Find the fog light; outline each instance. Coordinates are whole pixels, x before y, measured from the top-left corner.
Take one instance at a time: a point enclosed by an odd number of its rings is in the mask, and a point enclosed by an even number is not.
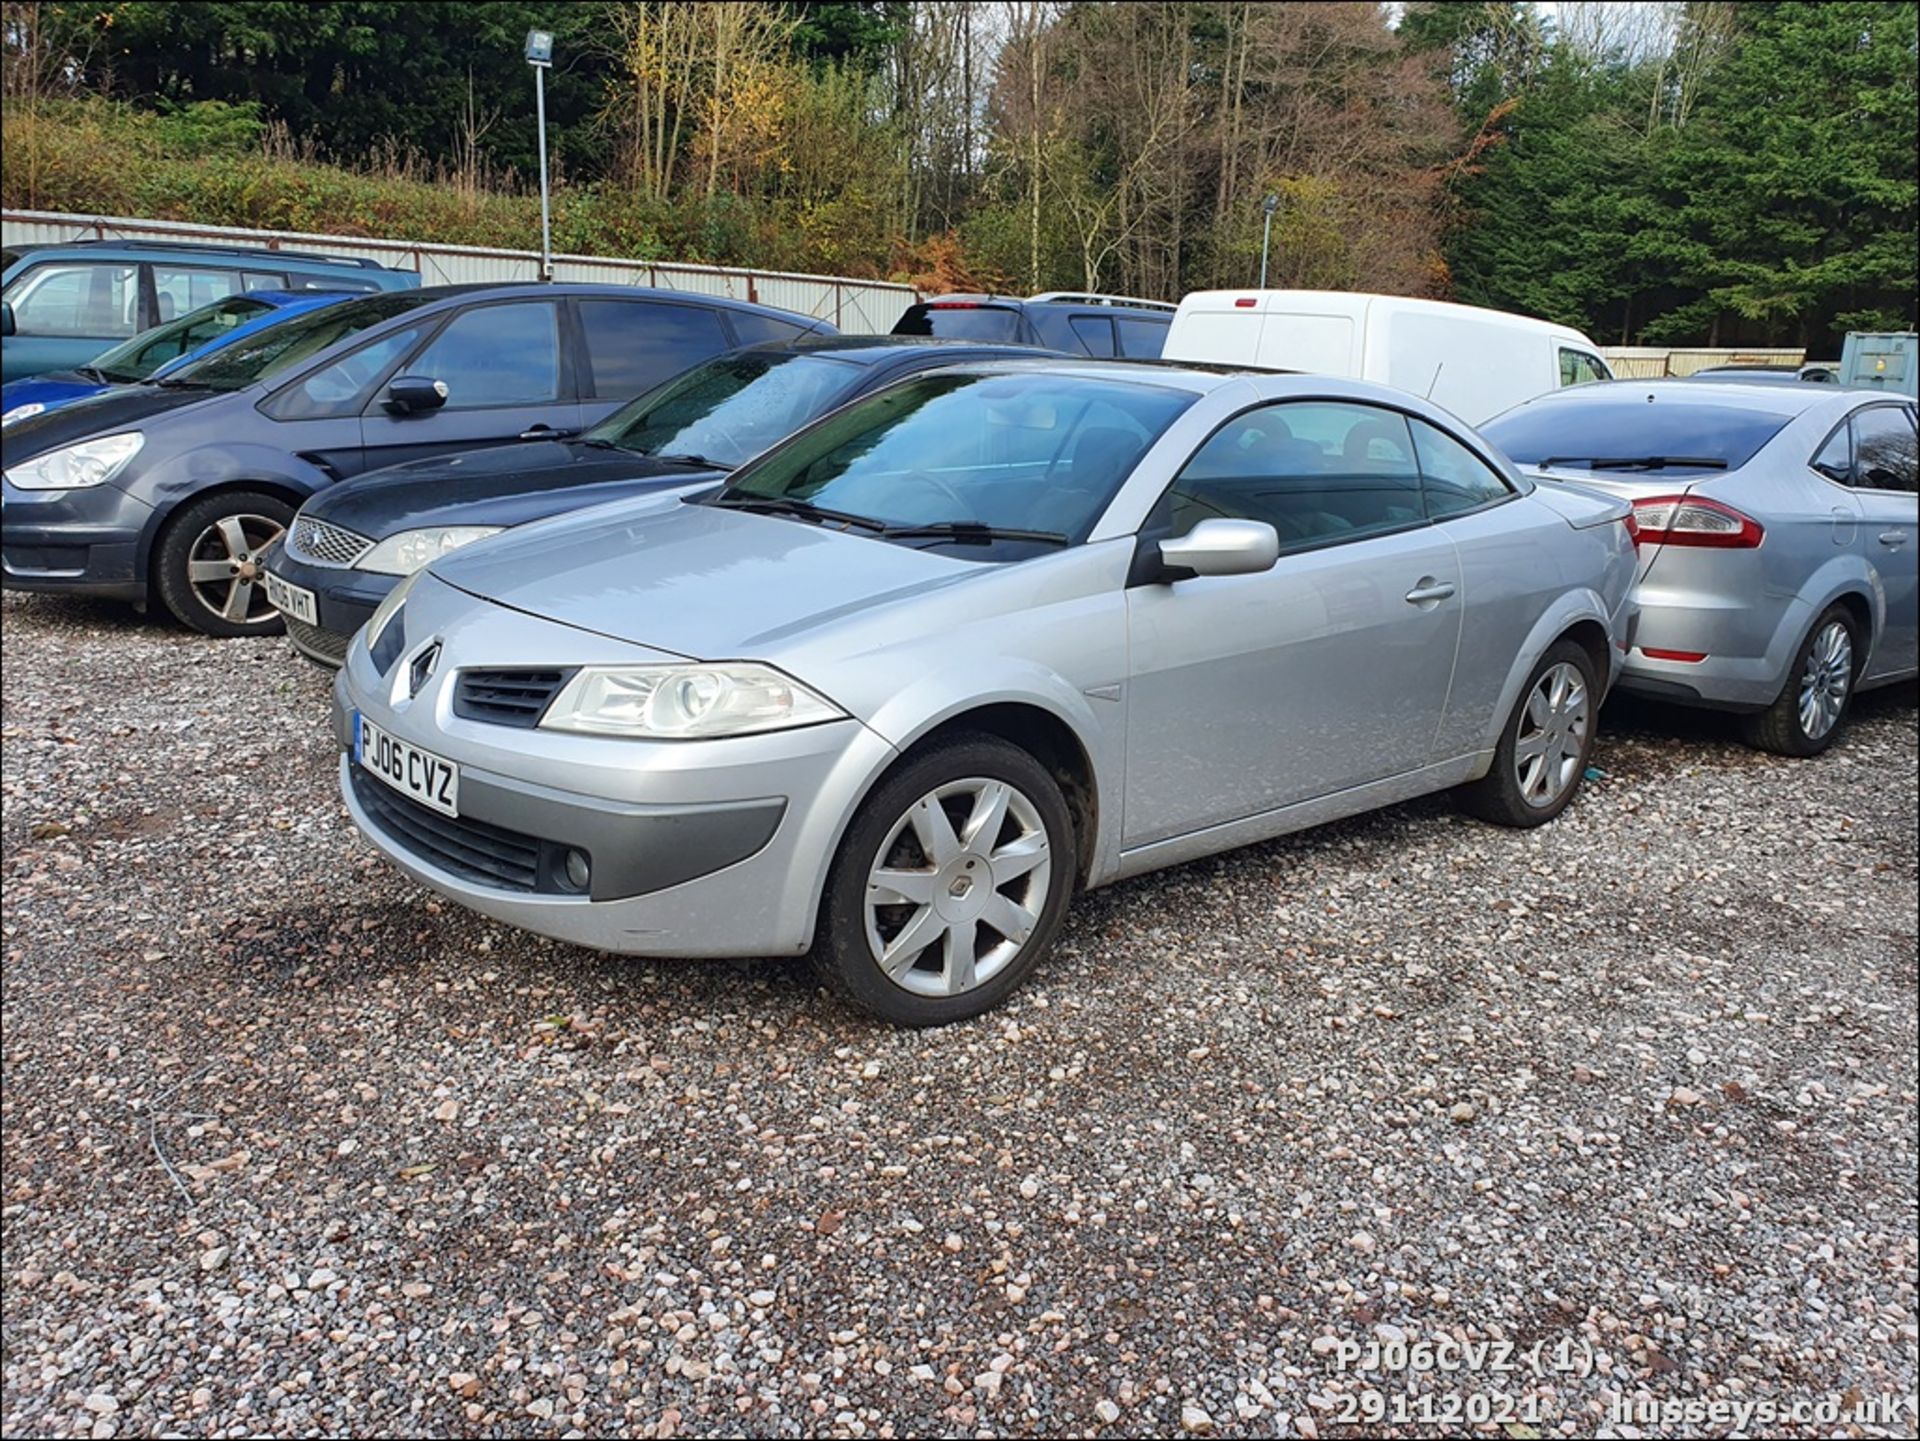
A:
[[[575,891],[586,891],[590,883],[590,864],[587,856],[579,849],[569,849],[564,856],[564,869],[567,882]]]

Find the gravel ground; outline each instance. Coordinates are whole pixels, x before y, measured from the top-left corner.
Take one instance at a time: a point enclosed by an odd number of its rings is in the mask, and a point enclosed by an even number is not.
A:
[[[816,992],[798,962],[633,963],[523,936],[432,900],[356,842],[335,797],[323,678],[275,642],[207,642],[107,606],[5,598],[4,1377],[0,1421],[8,1435],[581,1435],[1432,1434],[1450,1405],[1498,1405],[1496,1434],[1701,1434],[1726,1425],[1608,1423],[1617,1398],[1817,1401],[1915,1395],[1916,1368],[1916,719],[1912,689],[1869,699],[1834,753],[1800,764],[1750,754],[1716,717],[1614,708],[1596,761],[1608,772],[1560,822],[1532,834],[1498,832],[1427,800],[1082,897],[1041,981],[984,1020],[934,1033],[892,1032]],[[1391,1343],[1447,1338],[1477,1371],[1404,1373]],[[1751,1426],[1750,1434],[1913,1435],[1912,1410],[1886,1426]],[[1373,1401],[1431,1408],[1406,1422],[1342,1420]],[[1341,1344],[1387,1343],[1371,1372]]]

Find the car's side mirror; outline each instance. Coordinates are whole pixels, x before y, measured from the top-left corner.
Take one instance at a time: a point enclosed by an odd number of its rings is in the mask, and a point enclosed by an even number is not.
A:
[[[1279,556],[1279,538],[1273,525],[1254,520],[1217,518],[1200,521],[1184,536],[1158,543],[1159,557],[1166,580],[1205,576],[1231,576],[1263,572],[1273,567]]]
[[[417,376],[404,376],[394,379],[388,386],[384,404],[386,409],[397,415],[405,415],[435,410],[444,405],[449,395],[447,384],[437,379]]]
[[[0,337],[10,337],[16,334],[16,323],[13,308],[10,302],[0,301]]]

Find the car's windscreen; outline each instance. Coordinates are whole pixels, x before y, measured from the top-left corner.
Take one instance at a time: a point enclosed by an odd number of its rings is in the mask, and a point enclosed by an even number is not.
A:
[[[729,468],[738,466],[827,411],[858,383],[863,370],[855,364],[816,356],[750,352],[724,356],[702,364],[629,403],[583,437],[645,455],[713,462]]]
[[[1018,343],[1023,340],[1020,313],[1007,307],[970,304],[956,305],[936,305],[922,304],[910,308],[893,329],[893,334],[983,341]]]
[[[1665,474],[1703,473],[1742,466],[1791,420],[1793,415],[1765,409],[1694,402],[1664,395],[1650,400],[1647,390],[1617,382],[1604,392],[1586,391],[1580,397],[1519,405],[1481,426],[1480,433],[1519,465],[1568,469],[1655,470]]]
[[[431,302],[435,297],[415,292],[400,292],[341,302],[263,329],[258,335],[222,349],[170,373],[156,384],[192,386],[226,391],[237,390],[292,369],[341,340]]]
[[[267,303],[236,294],[203,306],[177,319],[143,332],[94,358],[84,369],[114,383],[130,383],[147,378],[164,364],[183,355],[273,309]]]
[[[742,470],[725,490],[706,503],[784,514],[798,521],[839,526],[907,544],[943,548],[964,559],[1011,559],[1084,539],[1146,450],[1195,399],[1191,393],[1144,384],[1047,373],[991,374],[940,372],[908,379],[845,408]]]

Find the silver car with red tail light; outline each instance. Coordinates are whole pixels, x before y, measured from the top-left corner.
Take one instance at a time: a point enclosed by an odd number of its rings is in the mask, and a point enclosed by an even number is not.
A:
[[[1729,383],[1623,381],[1556,392],[1516,407],[1483,426],[1483,433],[1534,478],[1604,490],[1633,503],[1641,547],[1639,631],[1619,684],[1648,696],[1740,712],[1751,744],[1786,755],[1814,755],[1833,743],[1856,691],[1911,678],[1920,666],[1917,582],[1916,416],[1913,401],[1867,391]]]

